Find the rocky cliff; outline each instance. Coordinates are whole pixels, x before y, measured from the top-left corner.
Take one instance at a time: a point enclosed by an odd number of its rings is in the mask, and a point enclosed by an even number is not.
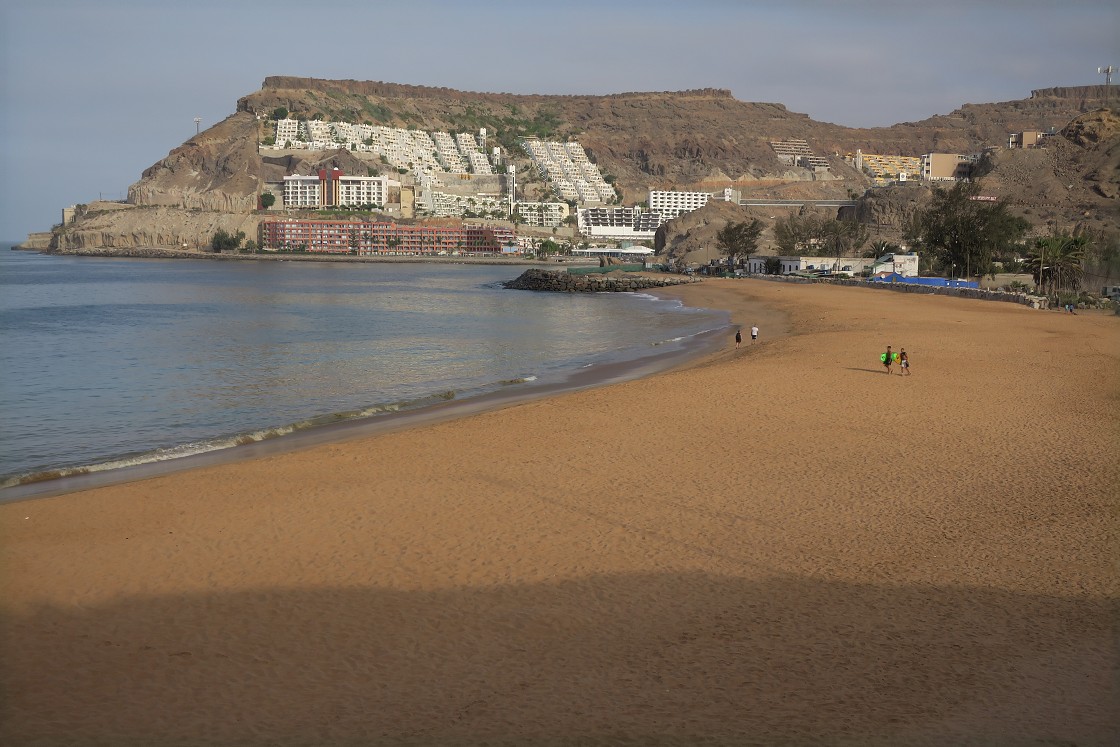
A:
[[[741,102],[719,89],[653,93],[623,93],[606,96],[558,96],[475,93],[390,83],[269,77],[260,90],[239,100],[235,114],[176,148],[152,166],[129,188],[127,204],[105,203],[82,206],[74,220],[51,236],[52,251],[108,249],[142,245],[189,247],[207,244],[214,230],[243,230],[251,238],[262,215],[255,211],[263,185],[293,173],[309,173],[321,166],[336,165],[353,174],[368,166],[344,150],[280,156],[258,151],[258,141],[268,133],[272,110],[284,106],[294,117],[331,119],[434,130],[474,132],[483,127],[514,156],[527,163],[517,144],[522,136],[580,140],[604,173],[614,177],[628,204],[645,200],[649,189],[714,189],[735,185],[745,196],[805,200],[863,194],[870,182],[840,157],[853,151],[914,155],[931,151],[972,152],[986,145],[1005,143],[1009,132],[1062,127],[1101,104],[1104,86],[1037,90],[1029,99],[995,104],[968,104],[950,114],[884,128],[856,129],[814,121],[777,103]],[[1045,210],[1070,221],[1087,213],[1115,214],[1115,134],[1104,123],[1070,130],[1071,140],[1041,156],[1033,151],[1008,154],[1006,163],[1051,170],[1056,181],[1079,185],[1059,200],[1057,187],[1048,180],[1015,177],[998,184],[1025,206],[1045,201]],[[786,165],[775,156],[769,141],[802,138],[831,164],[824,174]],[[865,209],[882,221],[898,222],[882,201]],[[1019,187],[1030,182],[1036,191]]]

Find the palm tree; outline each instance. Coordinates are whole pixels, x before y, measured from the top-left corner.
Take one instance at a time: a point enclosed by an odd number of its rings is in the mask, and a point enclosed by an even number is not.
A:
[[[1063,288],[1078,289],[1083,271],[1082,262],[1090,240],[1084,235],[1073,236],[1056,234],[1051,236],[1037,238],[1033,248],[1025,263],[1026,267],[1033,275],[1040,292],[1050,295]]]
[[[873,256],[877,258],[886,254],[891,254],[899,251],[900,247],[893,243],[880,239],[872,243],[870,247],[873,253]]]

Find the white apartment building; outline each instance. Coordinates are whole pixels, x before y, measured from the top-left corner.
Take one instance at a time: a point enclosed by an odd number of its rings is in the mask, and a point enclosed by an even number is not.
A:
[[[432,190],[427,190],[420,196],[419,203],[424,206],[432,216],[441,217],[464,217],[468,212],[477,216],[486,214],[491,215],[495,213],[507,214],[508,206],[507,202],[499,197],[479,195],[471,196],[458,195]]]
[[[494,174],[488,159],[482,152],[476,151],[469,151],[467,154],[471,171],[476,174]]]
[[[287,119],[277,120],[277,127],[275,139],[276,147],[283,148],[286,143],[291,142],[299,141],[299,124],[297,120]]]
[[[382,207],[387,203],[389,184],[390,180],[385,176],[371,176],[367,177],[351,176],[342,176],[337,179],[338,185],[338,206],[349,206],[376,205]]]
[[[560,202],[517,202],[514,208],[521,221],[527,226],[544,227],[558,227],[564,224],[570,213],[568,204]]]
[[[340,122],[308,121],[304,127],[299,120],[285,119],[278,120],[274,148],[280,150],[289,148],[307,150],[322,150],[346,147],[356,151],[371,152],[383,157],[395,168],[408,168],[422,167],[442,172],[443,166],[436,158],[436,145],[427,132],[397,128]]]
[[[283,202],[285,207],[294,208],[309,208],[375,205],[383,207],[387,203],[390,184],[399,186],[399,182],[393,181],[384,176],[361,177],[344,175],[337,171],[329,172],[325,170],[316,175],[291,175],[283,177]]]
[[[636,207],[594,207],[579,210],[577,216],[579,232],[587,237],[639,241],[653,239],[657,229],[664,221],[660,214],[652,211],[646,212]]]
[[[597,166],[591,162],[582,146],[577,142],[556,142],[527,138],[521,142],[541,176],[549,180],[556,191],[564,199],[588,203],[607,202],[617,197],[614,188],[604,179]]]
[[[437,131],[430,134],[436,149],[436,156],[445,171],[449,173],[467,173],[466,165],[461,156],[453,138],[446,132]]]
[[[650,210],[660,212],[668,221],[682,214],[687,213],[705,206],[713,198],[710,193],[700,192],[668,191],[650,190],[648,201]]]
[[[319,208],[322,203],[322,186],[318,175],[305,176],[295,175],[283,176],[283,202],[285,207],[298,208]]]
[[[670,220],[684,214],[703,207],[710,201],[724,201],[738,204],[740,193],[735,189],[728,187],[717,193],[674,191],[668,191],[650,190],[648,203],[650,210],[660,212],[664,220]]]
[[[333,143],[333,134],[331,128],[331,123],[320,120],[311,120],[306,122],[306,126],[310,140],[325,143]]]

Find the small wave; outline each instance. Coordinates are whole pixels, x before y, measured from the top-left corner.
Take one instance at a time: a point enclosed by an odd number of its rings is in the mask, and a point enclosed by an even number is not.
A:
[[[189,457],[226,449],[253,444],[315,428],[351,421],[366,419],[388,414],[417,409],[456,399],[462,394],[454,390],[447,390],[416,398],[374,405],[358,409],[330,413],[278,426],[269,427],[161,448],[87,465],[46,469],[0,477],[0,489],[131,467]],[[536,382],[537,376],[529,375],[514,379],[498,382],[496,386]]]
[[[499,385],[505,386],[529,383],[537,380],[536,376],[531,375],[527,376],[498,381]]]

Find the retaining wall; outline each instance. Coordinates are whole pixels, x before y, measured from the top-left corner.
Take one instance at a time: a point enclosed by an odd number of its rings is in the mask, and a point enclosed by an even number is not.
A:
[[[750,275],[751,279],[765,280],[775,282],[800,283],[821,283],[877,289],[908,293],[929,294],[993,301],[1011,302],[1029,306],[1036,309],[1049,309],[1049,298],[1026,294],[984,289],[922,285],[902,282],[870,282],[853,279],[831,279],[794,277],[771,275]]]

